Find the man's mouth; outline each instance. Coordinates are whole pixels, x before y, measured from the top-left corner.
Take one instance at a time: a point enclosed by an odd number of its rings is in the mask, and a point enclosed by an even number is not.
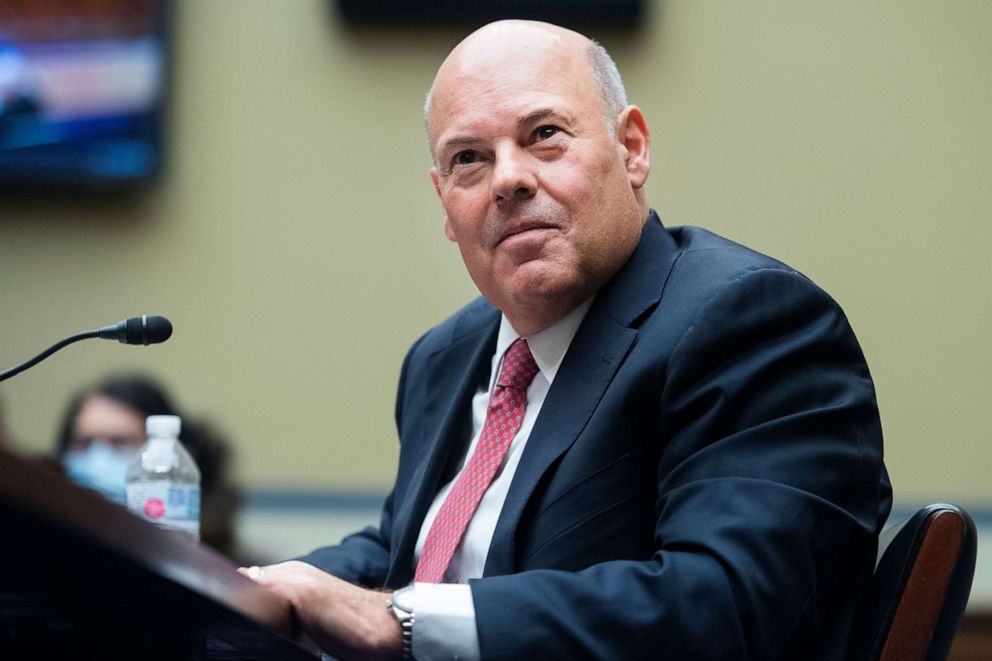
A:
[[[526,221],[512,224],[505,228],[504,232],[500,236],[497,245],[509,239],[516,237],[522,237],[528,233],[537,232],[545,230],[556,230],[558,227],[549,223],[540,221]]]

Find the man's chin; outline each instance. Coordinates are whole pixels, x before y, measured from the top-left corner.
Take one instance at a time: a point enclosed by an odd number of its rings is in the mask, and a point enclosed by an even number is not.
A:
[[[575,271],[556,263],[540,259],[535,259],[519,265],[511,276],[504,281],[510,291],[512,298],[517,301],[540,302],[547,304],[553,304],[563,298],[567,298],[582,286]]]

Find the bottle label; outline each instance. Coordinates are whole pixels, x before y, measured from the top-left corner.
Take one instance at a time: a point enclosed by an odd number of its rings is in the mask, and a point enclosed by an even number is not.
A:
[[[130,510],[145,519],[167,529],[181,530],[199,540],[200,503],[200,486],[190,484],[179,484],[169,481],[134,482],[127,485],[127,503]]]

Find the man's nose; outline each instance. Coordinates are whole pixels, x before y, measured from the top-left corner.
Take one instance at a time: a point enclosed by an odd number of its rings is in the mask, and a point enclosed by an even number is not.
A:
[[[491,191],[493,201],[499,203],[529,198],[535,194],[537,189],[537,175],[533,160],[525,150],[515,146],[506,145],[497,150],[493,167]]]

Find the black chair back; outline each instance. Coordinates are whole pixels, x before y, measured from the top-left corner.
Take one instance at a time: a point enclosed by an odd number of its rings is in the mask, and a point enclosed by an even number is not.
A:
[[[904,523],[883,533],[880,543],[880,558],[865,600],[856,618],[851,658],[869,661],[942,661],[946,658],[967,602],[974,574],[977,540],[975,525],[969,514],[957,505],[940,503],[924,507]]]

